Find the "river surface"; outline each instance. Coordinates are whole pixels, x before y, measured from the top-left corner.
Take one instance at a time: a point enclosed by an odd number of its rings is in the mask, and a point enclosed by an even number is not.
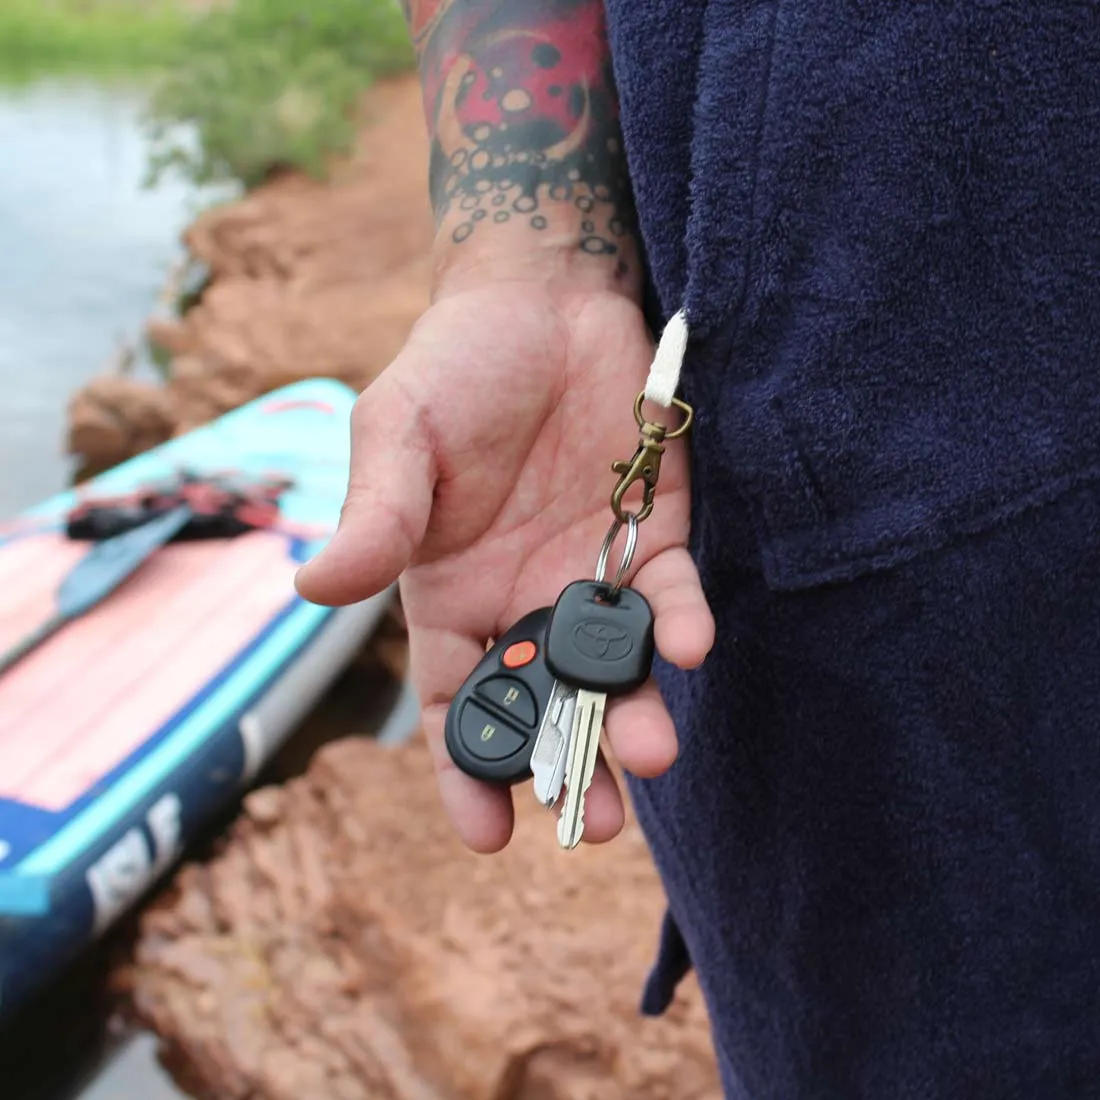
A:
[[[0,88],[0,521],[69,485],[74,463],[64,454],[67,401],[75,390],[111,364],[124,341],[141,347],[142,330],[174,265],[183,254],[179,235],[199,210],[221,194],[201,193],[181,180],[164,181],[155,189],[143,189],[148,147],[141,125],[142,100],[134,91],[49,82],[18,90]],[[139,359],[138,374],[153,370]]]

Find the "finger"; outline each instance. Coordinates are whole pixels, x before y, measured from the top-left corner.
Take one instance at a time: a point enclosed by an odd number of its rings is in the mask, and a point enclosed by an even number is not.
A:
[[[715,623],[704,594],[695,565],[686,549],[676,547],[661,552],[639,569],[632,585],[650,601],[654,615],[654,637],[657,650],[664,659],[680,668],[691,669],[701,664],[713,645],[715,636]]]
[[[625,812],[621,794],[617,784],[602,754],[598,758],[593,773],[592,781],[585,798],[584,826],[581,839],[583,843],[597,844],[609,842],[621,832],[625,822]],[[564,805],[564,797],[558,806],[558,817]]]
[[[510,790],[473,779],[455,765],[446,748],[444,737],[445,718],[451,699],[469,672],[484,655],[484,648],[473,639],[449,631],[414,627],[410,631],[410,677],[420,697],[422,706],[422,724],[431,752],[443,808],[463,843],[476,852],[487,854],[502,850],[510,840],[514,825],[514,811]]]
[[[425,732],[431,747],[441,802],[448,818],[463,844],[479,854],[492,854],[505,848],[511,839],[514,827],[514,808],[510,789],[496,787],[474,779],[457,768],[447,752],[443,739],[443,718],[447,708],[439,706],[425,710]]]
[[[675,761],[678,753],[678,742],[675,727],[654,680],[650,679],[639,689],[629,695],[609,701],[605,714],[605,727],[609,743],[616,759],[625,770],[641,778],[657,777],[669,769]]]
[[[358,398],[352,415],[349,481],[337,530],[325,548],[296,572],[295,585],[302,598],[325,606],[340,606],[367,599],[393,583],[411,559],[423,538],[430,513],[435,476],[429,434],[414,404],[395,380],[384,374]]]

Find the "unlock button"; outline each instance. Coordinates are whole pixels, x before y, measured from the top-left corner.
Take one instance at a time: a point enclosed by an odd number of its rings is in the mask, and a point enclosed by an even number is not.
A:
[[[496,676],[481,682],[477,688],[477,693],[511,716],[516,721],[532,728],[536,726],[538,719],[536,704],[533,694],[521,681],[510,677]]]
[[[459,723],[459,736],[471,754],[483,760],[502,760],[521,749],[528,743],[528,739],[509,727],[506,723],[468,699],[463,708]]]

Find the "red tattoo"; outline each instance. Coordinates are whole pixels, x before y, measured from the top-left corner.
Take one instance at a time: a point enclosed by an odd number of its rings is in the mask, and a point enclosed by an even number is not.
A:
[[[466,215],[451,234],[456,243],[469,237],[479,222],[524,219],[536,230],[546,228],[545,206],[554,203],[572,203],[581,221],[581,247],[590,253],[617,253],[617,239],[633,231],[633,213],[601,0],[426,0],[407,5],[407,14],[420,59],[426,111],[432,142],[431,182],[433,203],[440,220],[456,207]]]

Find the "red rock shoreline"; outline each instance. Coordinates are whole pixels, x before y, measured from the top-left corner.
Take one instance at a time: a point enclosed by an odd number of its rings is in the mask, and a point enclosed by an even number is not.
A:
[[[103,469],[203,423],[276,387],[305,377],[330,376],[362,389],[389,363],[428,301],[429,251],[433,228],[427,196],[427,152],[418,85],[412,76],[380,83],[364,98],[365,121],[357,154],[324,184],[293,175],[278,178],[234,202],[203,213],[183,235],[188,253],[210,273],[200,301],[177,321],[151,320],[146,328],[150,340],[170,356],[169,379],[162,385],[106,373],[76,393],[70,403],[67,448],[87,469]]]
[[[702,999],[691,977],[664,1019],[641,1018],[637,1006],[659,927],[664,898],[635,821],[612,844],[565,853],[558,850],[552,820],[525,790],[517,800],[517,834],[507,850],[487,859],[461,848],[438,805],[427,747],[420,738],[396,748],[354,739],[321,748],[304,777],[253,793],[221,853],[208,864],[186,867],[172,891],[143,919],[132,979],[137,1012],[166,1042],[166,1062],[205,1097],[234,1100],[720,1100]]]

